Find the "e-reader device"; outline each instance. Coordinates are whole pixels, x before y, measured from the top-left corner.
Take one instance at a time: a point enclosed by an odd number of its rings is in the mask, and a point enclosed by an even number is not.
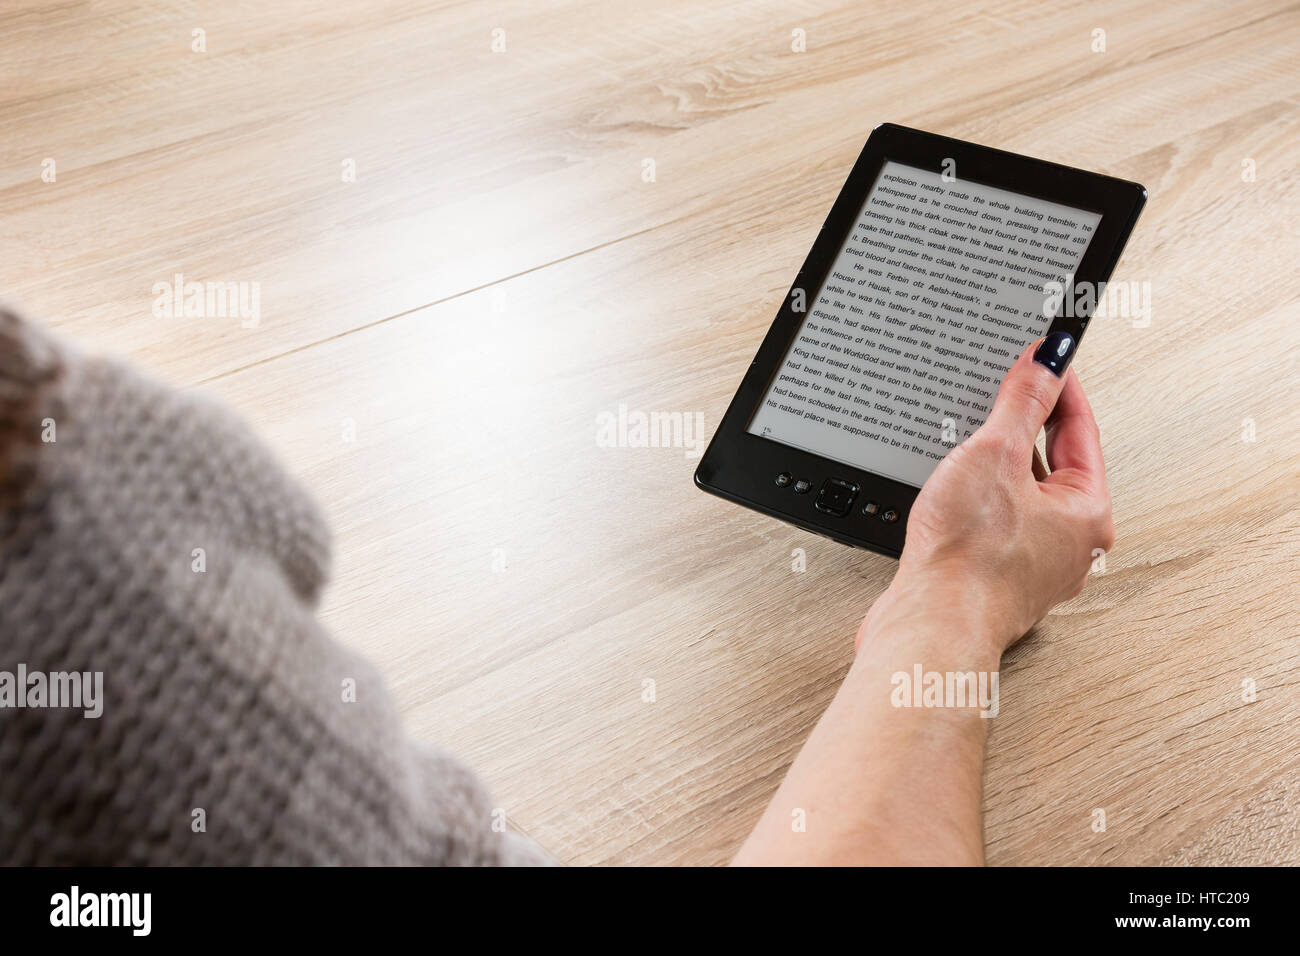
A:
[[[945,455],[985,421],[1006,371],[1032,340],[1061,329],[1080,339],[1147,197],[1140,184],[899,126],[886,123],[874,128],[696,470],[695,483],[707,491],[841,542],[896,557],[902,552],[908,512],[921,486]]]

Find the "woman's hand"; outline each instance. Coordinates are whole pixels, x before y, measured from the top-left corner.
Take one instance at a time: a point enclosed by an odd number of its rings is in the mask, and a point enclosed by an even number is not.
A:
[[[1075,343],[1067,333],[1053,333],[1039,348],[1029,347],[1007,373],[987,422],[941,462],[921,491],[910,512],[906,543],[895,580],[867,615],[858,636],[858,647],[888,621],[947,612],[968,625],[957,638],[998,654],[1025,633],[1056,604],[1080,593],[1096,555],[1109,549],[1115,536],[1097,424],[1076,374],[1067,368]],[[1042,473],[1035,452],[1036,435],[1045,424],[1049,475]]]

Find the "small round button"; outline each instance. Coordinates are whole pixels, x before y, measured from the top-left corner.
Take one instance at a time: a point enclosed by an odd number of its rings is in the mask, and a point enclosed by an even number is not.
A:
[[[897,522],[899,516],[897,511],[891,508],[885,511],[881,516],[882,521],[889,523]]]
[[[775,482],[778,487],[784,487],[790,484],[792,480],[792,476],[787,473],[781,473],[776,477]]]
[[[804,480],[799,480],[795,482],[794,491],[801,494],[808,492],[811,487],[811,482]]]
[[[862,509],[862,515],[872,516],[876,515],[880,509],[878,503],[871,501],[865,504]]]

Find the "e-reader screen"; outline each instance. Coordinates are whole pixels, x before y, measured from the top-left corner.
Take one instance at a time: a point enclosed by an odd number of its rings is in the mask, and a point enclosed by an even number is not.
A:
[[[886,160],[748,427],[748,432],[919,488],[950,449],[984,423],[1001,382],[1018,355],[1050,326],[1055,294],[1073,278],[1101,218],[1100,214]]]

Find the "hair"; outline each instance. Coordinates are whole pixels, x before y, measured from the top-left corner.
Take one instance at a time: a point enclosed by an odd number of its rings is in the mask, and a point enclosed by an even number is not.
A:
[[[14,508],[37,476],[44,418],[55,416],[57,386],[66,373],[66,367],[56,349],[43,340],[21,316],[10,307],[0,304],[0,512]]]

